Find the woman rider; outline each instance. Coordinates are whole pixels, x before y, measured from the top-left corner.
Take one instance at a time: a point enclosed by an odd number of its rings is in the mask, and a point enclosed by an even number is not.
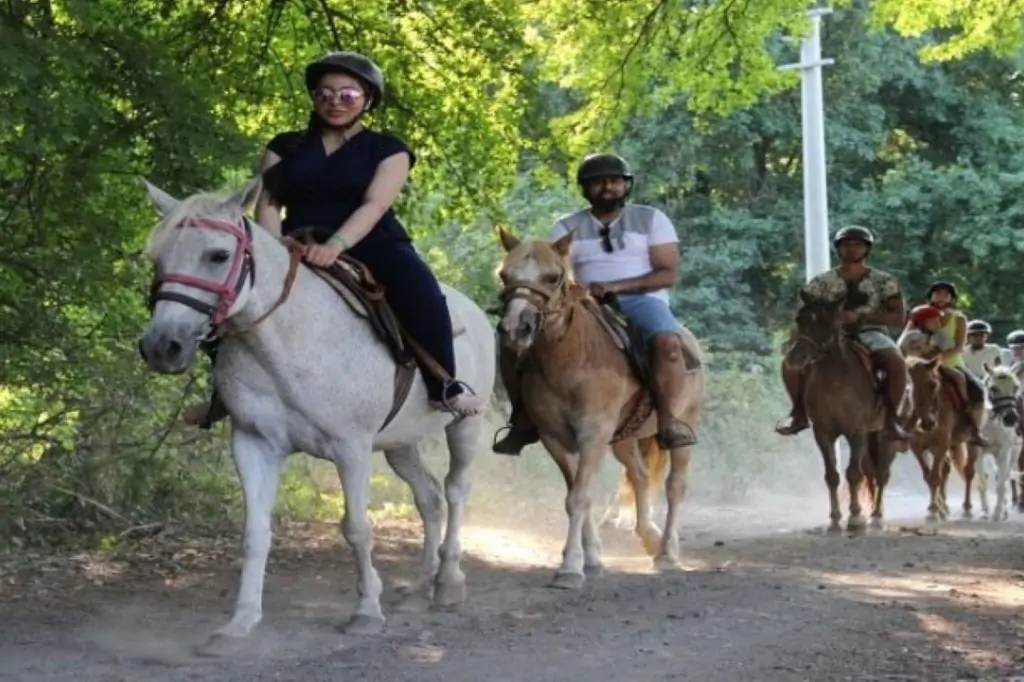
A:
[[[287,236],[302,228],[316,227],[317,244],[310,247],[305,259],[314,266],[329,266],[344,252],[369,267],[402,325],[451,376],[456,376],[451,320],[445,297],[434,275],[413,247],[410,237],[391,207],[405,184],[416,158],[400,138],[363,127],[362,116],[379,106],[385,89],[381,68],[365,56],[351,52],[333,52],[305,67],[305,84],[315,105],[305,130],[280,133],[269,141],[260,163],[265,186],[256,206],[256,221],[276,235]],[[461,416],[478,414],[483,402],[457,382],[446,385],[426,370],[422,372],[431,406]],[[223,408],[215,404],[193,408],[185,415],[187,422],[208,424],[224,416]],[[281,208],[287,209],[282,221]]]
[[[967,320],[964,314],[956,308],[958,293],[954,284],[944,281],[937,281],[928,288],[927,296],[930,306],[940,312],[934,331],[926,330],[933,336],[938,356],[942,365],[950,370],[957,370],[949,374],[957,381],[962,392],[966,395],[973,429],[972,440],[975,444],[987,444],[981,434],[986,418],[985,389],[981,380],[968,369],[963,357],[963,353],[966,342]]]

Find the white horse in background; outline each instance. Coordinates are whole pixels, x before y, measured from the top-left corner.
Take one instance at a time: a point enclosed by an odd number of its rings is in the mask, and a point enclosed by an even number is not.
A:
[[[368,515],[372,451],[382,450],[391,469],[411,487],[425,532],[419,579],[412,591],[422,605],[426,595],[437,605],[452,605],[465,600],[465,577],[461,569],[460,530],[470,486],[469,467],[479,444],[484,415],[455,420],[451,415],[430,409],[421,374],[417,372],[411,391],[392,421],[381,429],[392,408],[396,366],[386,346],[378,340],[367,321],[356,314],[328,283],[300,264],[290,296],[276,308],[291,263],[289,251],[274,236],[243,215],[259,195],[260,181],[257,177],[231,197],[202,192],[179,201],[146,181],[147,193],[163,217],[151,234],[146,254],[156,263],[160,289],[150,323],[138,346],[150,369],[162,373],[182,373],[194,364],[199,343],[216,329],[226,331],[213,371],[215,385],[229,414],[233,457],[245,496],[244,563],[232,618],[207,641],[207,649],[221,640],[247,636],[261,619],[265,570],[271,543],[271,519],[280,473],[286,457],[297,450],[335,463],[341,481],[345,506],[341,530],[352,551],[357,569],[358,606],[344,628],[348,634],[373,634],[382,631],[385,622],[380,603],[382,583],[371,557],[373,533]],[[481,309],[461,292],[443,285],[453,320],[458,378],[489,399],[495,380],[495,340],[493,327]],[[443,502],[440,482],[423,466],[419,449],[421,439],[444,428],[451,461],[443,486],[448,518],[442,543]]]
[[[990,404],[988,418],[982,435],[991,444],[987,446],[969,445],[969,454],[978,472],[979,500],[983,515],[989,516],[988,491],[988,481],[990,473],[986,455],[992,455],[995,463],[996,501],[995,509],[990,518],[994,521],[1001,521],[1008,518],[1007,492],[1013,461],[1021,448],[1022,440],[1019,432],[1021,417],[1018,407],[1018,398],[1022,385],[1013,370],[1003,366],[990,367],[985,365],[986,375],[984,379]]]

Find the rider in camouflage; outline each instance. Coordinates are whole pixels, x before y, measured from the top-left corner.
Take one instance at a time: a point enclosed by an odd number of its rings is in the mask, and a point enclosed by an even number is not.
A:
[[[874,235],[865,227],[851,225],[838,230],[833,239],[833,245],[840,259],[839,266],[814,277],[804,285],[802,292],[814,299],[832,300],[845,299],[843,318],[846,329],[868,350],[875,365],[885,373],[887,411],[885,431],[893,438],[903,441],[907,437],[899,422],[898,411],[906,393],[907,373],[904,357],[885,328],[904,325],[906,315],[900,286],[895,277],[888,273],[868,266],[867,260],[875,240]],[[803,401],[805,374],[784,360],[782,364],[782,378],[792,402],[790,417],[775,429],[780,435],[794,435],[810,427]]]

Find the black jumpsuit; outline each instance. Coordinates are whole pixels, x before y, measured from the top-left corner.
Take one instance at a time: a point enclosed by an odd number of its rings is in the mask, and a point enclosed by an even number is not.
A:
[[[325,236],[337,230],[361,205],[379,164],[396,153],[408,153],[411,168],[415,163],[415,156],[401,140],[391,135],[363,129],[330,155],[326,153],[319,134],[305,131],[283,133],[273,138],[266,147],[283,159],[265,173],[266,190],[287,210],[281,233],[286,236],[299,229],[313,226],[325,228]],[[446,300],[434,275],[413,247],[411,237],[390,207],[368,234],[348,251],[349,255],[367,265],[385,290],[385,298],[405,328],[450,375],[456,376],[452,327]],[[429,398],[440,402],[444,388],[442,382],[424,369],[424,378]],[[463,391],[454,383],[447,390],[449,400]]]

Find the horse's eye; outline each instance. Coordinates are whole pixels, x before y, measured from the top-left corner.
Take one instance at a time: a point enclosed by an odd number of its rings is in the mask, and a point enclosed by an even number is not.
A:
[[[231,256],[231,252],[224,249],[218,249],[210,252],[207,257],[209,261],[215,264],[222,264],[228,262]]]
[[[554,273],[545,274],[542,279],[545,284],[553,285],[557,285],[561,277],[560,274]]]

